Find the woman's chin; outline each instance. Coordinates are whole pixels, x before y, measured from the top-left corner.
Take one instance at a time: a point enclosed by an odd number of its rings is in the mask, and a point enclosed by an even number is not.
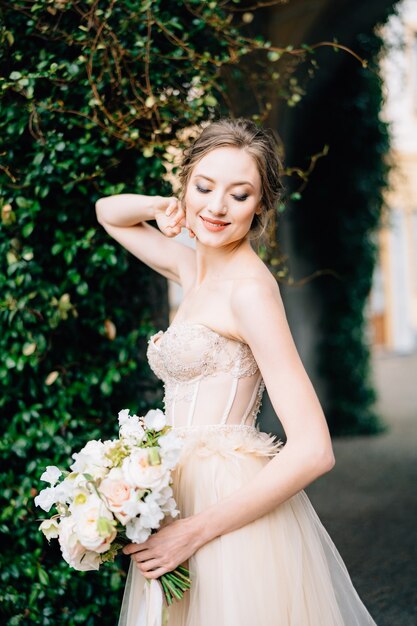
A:
[[[227,248],[231,246],[235,247],[239,244],[246,239],[245,233],[240,236],[235,233],[233,237],[211,237],[205,233],[196,232],[195,237],[196,244],[209,248]]]

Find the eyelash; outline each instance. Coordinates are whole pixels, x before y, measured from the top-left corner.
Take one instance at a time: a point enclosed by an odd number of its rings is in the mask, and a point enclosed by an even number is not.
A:
[[[248,194],[245,194],[241,196],[237,196],[232,194],[235,199],[240,202],[241,202],[245,201],[248,197]],[[196,185],[196,189],[201,193],[208,193],[212,190],[206,189],[204,189]]]

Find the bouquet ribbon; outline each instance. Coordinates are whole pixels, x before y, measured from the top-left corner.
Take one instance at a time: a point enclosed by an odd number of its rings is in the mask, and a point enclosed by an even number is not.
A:
[[[128,602],[127,613],[125,620],[118,622],[126,626],[162,626],[163,612],[164,603],[161,583],[155,579],[148,579],[142,574],[137,566],[131,560],[128,576],[125,593],[130,589]]]

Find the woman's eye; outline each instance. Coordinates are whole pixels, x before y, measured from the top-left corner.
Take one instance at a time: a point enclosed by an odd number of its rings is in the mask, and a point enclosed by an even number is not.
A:
[[[198,185],[196,185],[196,189],[200,192],[203,193],[207,193],[211,190],[203,188],[202,188]]]
[[[242,201],[240,202],[244,201],[248,198],[248,194],[244,194],[246,195],[237,196],[239,195],[233,195],[233,197],[238,201]]]

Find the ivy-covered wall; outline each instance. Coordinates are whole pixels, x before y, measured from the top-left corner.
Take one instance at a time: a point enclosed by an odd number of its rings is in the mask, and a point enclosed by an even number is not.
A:
[[[154,0],[86,1],[74,0],[0,1],[0,211],[0,366],[1,462],[0,527],[2,546],[0,557],[0,623],[9,626],[93,626],[115,626],[127,564],[123,558],[99,572],[71,572],[54,545],[49,546],[37,528],[43,511],[34,507],[33,498],[41,487],[38,479],[48,463],[67,467],[71,453],[93,438],[110,438],[117,433],[117,412],[124,407],[141,414],[150,406],[161,406],[162,388],[144,361],[148,335],[167,325],[166,280],[146,268],[110,238],[96,220],[94,205],[97,197],[124,192],[171,195],[171,187],[164,179],[169,147],[184,145],[178,131],[230,111],[224,69],[238,64],[240,58],[263,46],[261,37],[253,40],[243,33],[242,13],[225,10],[218,2]]]

